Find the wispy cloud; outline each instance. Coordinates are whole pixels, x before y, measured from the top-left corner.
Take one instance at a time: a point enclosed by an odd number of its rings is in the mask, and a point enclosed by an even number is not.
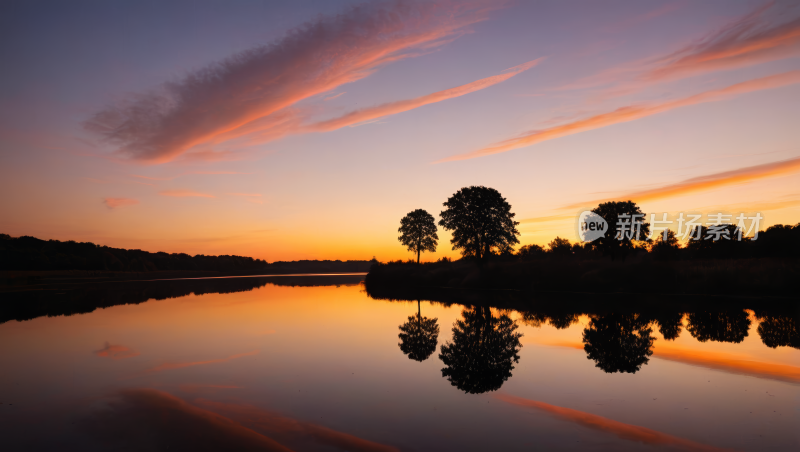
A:
[[[111,106],[93,115],[85,124],[86,129],[99,135],[102,139],[119,146],[118,152],[130,158],[155,163],[170,161],[199,145],[212,142],[223,133],[228,139],[271,127],[269,116],[300,101],[366,77],[383,65],[430,51],[466,32],[466,27],[487,18],[491,3],[469,2],[420,2],[408,0],[365,4],[353,7],[335,16],[325,17],[296,29],[275,43],[253,48],[188,74],[182,79],[166,83],[158,90],[134,96],[122,104]],[[253,130],[253,124],[266,119],[265,123]]]
[[[341,96],[347,92],[342,92],[335,95],[333,95],[329,97],[324,98],[325,101],[327,101],[335,99]]]
[[[641,78],[647,81],[655,81],[720,70],[737,68],[792,56],[800,55],[800,17],[785,20],[786,14],[776,10],[774,2],[770,2],[747,15],[698,41],[687,46],[671,54],[658,59],[652,63],[654,67],[643,74]]]
[[[116,360],[134,357],[140,355],[140,353],[127,347],[120,345],[112,345],[106,341],[104,349],[98,350],[94,352],[96,356]]]
[[[387,103],[375,107],[357,110],[336,118],[304,126],[305,131],[323,132],[335,130],[344,127],[415,109],[422,106],[462,96],[489,87],[507,80],[533,67],[544,59],[540,58],[511,68],[504,73],[485,78],[467,84],[411,99]]]
[[[684,98],[656,104],[626,106],[610,112],[598,115],[526,134],[519,137],[506,140],[491,146],[474,151],[445,158],[433,163],[438,163],[471,159],[509,151],[515,149],[528,146],[561,137],[635,120],[677,108],[703,103],[723,100],[738,95],[755,91],[780,87],[800,82],[800,70],[788,72],[743,82],[720,89],[712,90]]]
[[[263,196],[261,194],[253,193],[229,193],[227,194],[232,196],[249,197],[259,197]]]
[[[797,15],[797,11],[787,10],[773,2],[768,2],[753,11],[675,51],[664,55],[623,64],[564,85],[557,89],[581,89],[604,86],[614,86],[605,92],[606,96],[632,92],[654,83],[723,70],[739,68],[800,55],[800,19]]]
[[[176,178],[178,176],[172,177],[155,177],[140,175],[132,175],[132,177],[149,180],[158,181],[166,181],[171,180]]]
[[[494,396],[497,399],[510,404],[528,408],[532,408],[558,418],[572,422],[581,426],[611,434],[625,440],[651,445],[676,446],[686,450],[699,451],[720,451],[727,450],[685,439],[647,428],[621,422],[586,412],[553,405],[542,402],[504,394],[499,394]]]
[[[210,194],[201,193],[189,190],[165,190],[159,192],[159,195],[173,197],[194,197],[215,198],[215,196]]]
[[[114,198],[108,197],[110,198],[104,198],[103,202],[108,208],[113,209],[120,207],[134,205],[139,204],[138,200],[130,198]]]
[[[617,200],[632,200],[636,202],[644,202],[680,196],[721,187],[800,172],[800,157],[757,165],[692,178],[684,181],[655,188],[631,193],[615,197],[572,204],[563,207],[563,209],[575,209],[590,205],[595,205],[603,202]]]

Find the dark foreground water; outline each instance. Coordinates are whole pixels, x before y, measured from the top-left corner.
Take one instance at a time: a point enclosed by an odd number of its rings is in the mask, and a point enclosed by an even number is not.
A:
[[[524,312],[430,302],[391,302],[368,298],[357,277],[294,277],[164,284],[142,282],[117,292],[111,286],[71,295],[69,301],[38,298],[22,310],[6,310],[0,329],[0,450],[320,450],[378,451],[475,450],[795,450],[800,448],[800,358],[797,315],[764,315],[752,311],[583,314],[554,310]]]

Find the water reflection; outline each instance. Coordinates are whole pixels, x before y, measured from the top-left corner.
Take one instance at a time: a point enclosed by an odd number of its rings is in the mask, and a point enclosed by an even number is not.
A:
[[[751,321],[747,313],[743,310],[737,311],[727,311],[709,312],[705,311],[693,312],[688,315],[688,324],[687,329],[694,338],[701,342],[711,341],[741,343],[747,336]]]
[[[421,316],[421,311],[420,300],[417,300],[418,306],[418,312],[416,316],[409,316],[408,321],[400,326],[399,343],[400,350],[411,359],[421,362],[429,358],[435,351],[438,344],[439,327],[437,318],[430,318]]]
[[[649,320],[639,314],[625,314],[613,313],[606,315],[593,317],[583,333],[584,350],[587,354],[587,358],[595,361],[597,367],[608,373],[622,372],[629,373],[634,373],[640,370],[643,365],[647,364],[652,353],[653,338]]]
[[[554,311],[544,312],[539,311],[535,312],[522,312],[521,321],[529,326],[538,327],[544,324],[549,324],[557,329],[564,329],[568,328],[573,324],[578,322],[579,314],[574,312]]]
[[[793,318],[787,315],[776,315],[774,316],[766,315],[759,317],[760,323],[757,330],[762,341],[765,345],[771,348],[784,347],[792,347],[800,350],[800,334],[798,334],[800,320],[800,316]]]
[[[44,316],[66,316],[91,313],[96,309],[129,304],[137,304],[152,300],[162,300],[182,297],[193,294],[198,295],[217,293],[224,294],[251,291],[269,285],[299,287],[357,285],[363,279],[363,275],[320,275],[318,276],[280,276],[158,280],[143,281],[100,282],[80,284],[65,283],[44,285],[21,291],[14,291],[13,287],[0,287],[0,293],[4,302],[0,304],[0,324],[12,320],[24,321]]]
[[[476,394],[497,390],[512,376],[513,364],[519,362],[519,351],[522,346],[520,342],[521,333],[516,332],[517,324],[506,313],[495,317],[489,307],[479,306],[462,310],[462,319],[455,321],[452,340],[443,345],[439,357],[445,365],[441,373],[454,386],[467,393]]]
[[[671,312],[659,312],[654,317],[654,321],[658,326],[659,332],[665,340],[672,341],[679,337],[683,326],[683,320],[684,314],[680,312]]]

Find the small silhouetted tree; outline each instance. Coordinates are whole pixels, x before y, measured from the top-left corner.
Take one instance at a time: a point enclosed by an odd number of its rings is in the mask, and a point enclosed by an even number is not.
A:
[[[418,299],[418,314],[415,316],[409,316],[408,321],[399,327],[400,331],[399,338],[401,342],[398,344],[402,352],[407,355],[411,359],[421,362],[430,357],[436,349],[438,342],[439,327],[437,318],[429,318],[421,316],[420,302]]]
[[[688,322],[687,329],[691,335],[701,342],[710,341],[740,343],[748,336],[749,329],[751,321],[747,313],[743,310],[735,311],[705,312],[693,312],[688,315]]]
[[[679,242],[675,233],[675,232],[669,229],[665,229],[662,233],[658,234],[651,248],[651,251],[657,260],[671,260],[676,258],[680,248]]]
[[[417,263],[419,263],[421,252],[426,251],[435,252],[438,241],[437,230],[434,217],[426,211],[422,209],[418,209],[409,213],[401,219],[401,225],[398,231],[401,235],[398,239],[403,245],[407,246],[408,250],[417,253]]]
[[[569,240],[565,238],[556,237],[555,239],[551,241],[548,245],[548,251],[551,255],[560,257],[572,255],[572,246]]]
[[[543,247],[535,244],[523,245],[518,251],[517,255],[520,259],[526,261],[539,259],[546,256],[546,253]]]
[[[651,329],[647,320],[638,314],[622,314],[614,313],[593,318],[583,333],[584,350],[587,354],[587,358],[595,361],[597,367],[608,373],[622,372],[634,373],[640,370],[641,366],[647,364],[652,353],[653,338]]]
[[[520,243],[517,237],[520,233],[516,228],[519,223],[514,220],[515,214],[511,212],[511,206],[497,190],[481,186],[473,186],[460,189],[443,204],[446,208],[440,215],[439,225],[453,233],[451,242],[454,250],[461,250],[462,255],[474,257],[482,261],[491,253],[495,251],[501,254],[510,252],[514,244]]]
[[[512,374],[513,364],[519,362],[518,352],[521,347],[520,338],[522,334],[515,331],[518,325],[507,315],[493,316],[489,307],[477,307],[462,312],[463,320],[459,320],[454,324],[452,341],[442,345],[439,357],[446,367],[442,369],[442,375],[448,379],[452,385],[467,393],[477,394],[499,389]]]
[[[602,203],[592,211],[604,218],[608,225],[608,230],[605,236],[598,239],[591,243],[601,251],[604,256],[610,256],[612,260],[618,257],[624,259],[635,247],[634,240],[644,241],[649,234],[649,223],[644,221],[644,214],[636,203],[630,200],[622,202],[610,202]],[[628,220],[632,223],[639,223],[638,228],[638,240],[636,237],[636,226],[632,227],[633,233],[626,231],[617,238],[617,225],[621,215],[628,215]],[[640,215],[636,221],[634,221],[633,215]]]

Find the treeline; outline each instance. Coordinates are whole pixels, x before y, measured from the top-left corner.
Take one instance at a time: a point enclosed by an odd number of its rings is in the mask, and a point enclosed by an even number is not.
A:
[[[318,273],[341,272],[367,272],[371,261],[308,261],[280,262],[269,263],[264,260],[234,255],[209,256],[200,254],[193,256],[183,253],[150,252],[107,247],[88,242],[44,240],[29,236],[15,237],[0,233],[0,270],[15,271],[43,271],[66,270],[137,272],[176,271],[212,271],[230,273],[253,272],[276,273]]]
[[[663,236],[658,234],[655,240],[634,242],[628,255],[648,255],[657,260],[714,259],[771,258],[783,258],[800,257],[800,223],[794,226],[777,224],[758,233],[757,240],[750,237],[737,238],[738,231],[734,225],[727,225],[728,236],[719,240],[704,239],[694,240],[690,238],[682,245],[670,230],[666,241]],[[515,253],[506,253],[505,257],[516,257],[522,260],[536,260],[550,257],[561,258],[567,257],[588,259],[603,257],[604,251],[598,242],[572,243],[567,239],[557,237],[545,247],[537,245],[524,245]],[[706,227],[702,227],[701,238],[706,236]]]

